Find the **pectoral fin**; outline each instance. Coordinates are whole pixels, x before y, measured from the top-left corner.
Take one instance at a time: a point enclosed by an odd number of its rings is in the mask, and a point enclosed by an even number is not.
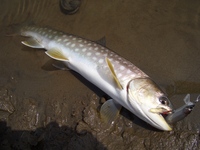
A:
[[[106,61],[109,68],[116,83],[118,87],[118,88],[122,90],[123,88],[118,79],[115,72],[112,64],[108,58],[106,58]]]
[[[53,49],[49,49],[49,50],[45,52],[48,56],[56,60],[63,61],[68,61],[68,59],[63,53],[60,49],[55,49],[57,48]]]
[[[33,38],[30,38],[25,41],[20,42],[26,46],[33,48],[44,48],[37,40]]]
[[[115,102],[114,101],[113,99],[109,99],[111,100],[107,100],[101,107],[100,112],[101,117],[103,120],[105,122],[109,124],[112,124],[115,120],[119,113],[122,106]]]

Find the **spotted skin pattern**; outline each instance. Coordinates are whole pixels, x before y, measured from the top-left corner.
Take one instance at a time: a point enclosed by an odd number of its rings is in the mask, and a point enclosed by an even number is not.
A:
[[[38,40],[39,43],[42,43],[43,47],[48,50],[49,46],[49,42],[51,42],[55,43],[60,47],[65,47],[65,51],[68,51],[69,58],[72,53],[76,55],[76,57],[81,57],[86,59],[93,65],[101,66],[103,70],[107,68],[105,58],[109,59],[113,66],[118,79],[123,85],[123,81],[128,80],[135,78],[143,78],[148,77],[147,75],[134,65],[130,62],[125,59],[114,52],[103,46],[94,42],[72,35],[64,33],[60,31],[55,31],[55,30],[43,27],[27,26],[21,29],[21,35],[25,36],[29,36],[34,38]]]

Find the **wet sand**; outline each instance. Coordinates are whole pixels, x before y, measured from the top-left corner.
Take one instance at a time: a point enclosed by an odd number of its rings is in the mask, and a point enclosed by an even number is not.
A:
[[[168,2],[155,0],[149,1],[106,1],[104,0],[95,2],[90,0],[83,0],[80,9],[75,15],[65,15],[60,11],[58,1],[48,0],[40,1],[22,0],[18,1],[16,0],[11,3],[3,0],[0,8],[1,14],[0,19],[1,23],[0,38],[1,53],[0,58],[0,84],[0,148],[5,149],[98,149],[118,150],[127,149],[200,149],[199,145],[200,131],[200,105],[198,104],[190,115],[185,119],[174,125],[174,131],[166,132],[159,131],[142,121],[128,111],[123,109],[115,124],[109,127],[101,122],[98,111],[103,101],[102,97],[108,98],[102,91],[91,84],[75,72],[58,70],[52,67],[52,60],[44,54],[44,50],[33,49],[23,46],[20,42],[25,38],[17,36],[5,36],[9,28],[6,26],[25,22],[33,22],[39,25],[48,26],[95,41],[105,36],[106,38],[106,46],[132,62],[150,76],[168,93],[169,97],[176,108],[182,106],[184,96],[188,93],[192,93],[192,101],[200,92],[200,37],[199,20],[200,2],[193,0],[192,3],[188,1],[175,1]]]

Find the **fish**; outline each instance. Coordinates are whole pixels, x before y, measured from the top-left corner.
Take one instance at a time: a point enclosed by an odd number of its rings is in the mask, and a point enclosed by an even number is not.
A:
[[[67,67],[83,76],[86,79],[110,96],[112,98],[103,103],[100,109],[100,115],[102,120],[107,123],[112,125],[119,114],[122,106],[138,117],[152,126],[160,130],[171,131],[172,129],[171,125],[165,120],[164,114],[170,114],[172,111],[171,103],[164,92],[161,89],[150,77],[132,63],[113,51],[106,47],[93,41],[85,39],[75,35],[65,33],[61,31],[46,27],[42,27],[34,25],[27,25],[20,28],[20,35],[28,38],[20,43],[24,45],[33,48],[41,48],[46,50],[45,53],[51,58],[55,60],[60,61]]]

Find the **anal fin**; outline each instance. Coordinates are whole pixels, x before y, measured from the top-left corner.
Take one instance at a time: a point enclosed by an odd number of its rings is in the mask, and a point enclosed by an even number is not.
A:
[[[113,101],[115,100],[111,99],[109,100],[108,100],[101,106],[100,113],[101,117],[103,120],[105,122],[109,124],[112,124],[115,120],[119,114],[120,111],[122,106],[119,104]]]
[[[26,46],[33,48],[44,48],[37,40],[33,38],[30,38],[25,41],[20,42]]]

